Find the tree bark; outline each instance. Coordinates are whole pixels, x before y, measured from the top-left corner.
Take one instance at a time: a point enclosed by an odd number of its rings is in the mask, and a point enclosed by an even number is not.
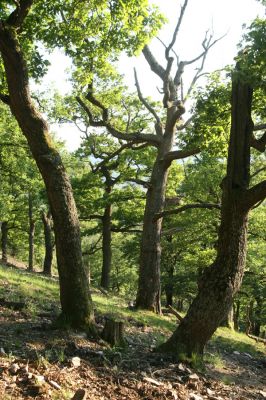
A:
[[[230,329],[234,329],[234,312],[233,307],[231,307],[225,318],[224,318],[220,324],[220,326],[229,328]]]
[[[107,290],[110,288],[110,277],[112,257],[111,240],[111,221],[112,209],[111,205],[107,205],[105,208],[104,214],[102,220],[102,232],[103,236],[102,243],[102,251],[103,259],[102,263],[101,284],[100,282],[101,287],[102,287]]]
[[[92,301],[88,289],[88,285],[82,261],[79,220],[70,182],[63,165],[60,155],[54,148],[47,124],[34,106],[30,94],[27,68],[17,36],[15,27],[6,22],[0,21],[0,50],[3,59],[9,95],[9,103],[11,110],[28,142],[30,149],[45,183],[51,211],[53,217],[60,288],[60,297],[62,309],[61,319],[73,327],[89,327],[93,319]]]
[[[249,207],[245,201],[245,195],[248,191],[249,179],[250,151],[250,140],[253,128],[251,117],[252,90],[248,84],[242,83],[237,73],[233,80],[232,91],[231,129],[227,169],[227,176],[224,180],[222,186],[223,191],[221,213],[221,223],[218,236],[217,256],[213,264],[205,270],[199,282],[199,290],[188,311],[186,316],[168,341],[159,347],[160,351],[183,353],[190,356],[194,353],[202,354],[205,345],[229,311],[235,294],[240,288],[244,271],[246,256],[247,227]]]
[[[28,241],[29,245],[28,262],[28,270],[33,272],[34,268],[34,245],[35,225],[35,221],[33,217],[33,202],[32,195],[30,192],[28,195],[28,210],[29,226]]]
[[[159,146],[156,160],[153,167],[150,183],[146,196],[146,200],[140,254],[140,262],[138,288],[136,303],[136,308],[151,310],[161,314],[161,305],[160,298],[161,294],[160,279],[161,243],[162,218],[155,219],[155,215],[163,211],[165,200],[165,195],[168,175],[168,171],[170,164],[164,161],[166,154],[170,152],[173,146],[174,136],[174,127],[170,130],[165,132],[164,139]],[[168,110],[168,118],[171,119],[171,111]]]
[[[165,286],[166,300],[166,307],[171,306],[173,306],[173,295],[174,289],[173,285],[174,271],[174,266],[170,266],[168,269],[167,280],[167,282]]]
[[[237,332],[239,329],[239,324],[240,308],[240,300],[237,300],[234,304],[233,306],[234,310],[234,328]]]
[[[1,224],[1,245],[2,257],[2,261],[3,263],[7,263],[8,259],[7,258],[7,249],[8,231],[8,221],[3,221]]]
[[[43,273],[46,275],[51,276],[52,274],[52,270],[53,250],[53,245],[52,224],[52,217],[50,212],[49,210],[47,214],[43,211],[41,214],[41,216],[43,224],[44,232],[45,250],[45,254],[43,266]]]
[[[112,222],[112,207],[109,201],[110,201],[109,197],[113,187],[114,183],[112,179],[111,174],[107,166],[103,165],[101,168],[101,172],[102,172],[105,178],[105,195],[107,203],[105,207],[104,214],[102,218],[102,237],[103,235],[102,244],[102,266],[101,279],[100,286],[107,290],[110,288],[110,280],[112,257],[112,250],[111,246],[112,236],[111,228]]]

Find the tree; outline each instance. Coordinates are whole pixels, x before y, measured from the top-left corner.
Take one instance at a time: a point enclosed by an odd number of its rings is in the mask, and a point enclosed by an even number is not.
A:
[[[105,102],[96,98],[93,86],[89,87],[84,99],[78,98],[79,102],[88,115],[90,125],[94,127],[105,127],[110,134],[120,140],[134,143],[141,143],[156,148],[156,155],[147,190],[140,255],[140,265],[138,290],[136,302],[136,307],[160,312],[160,269],[161,249],[160,240],[163,216],[156,218],[164,209],[166,187],[169,167],[174,160],[181,159],[197,154],[200,148],[189,145],[179,150],[174,150],[176,133],[185,129],[189,121],[185,122],[181,119],[185,111],[184,103],[201,74],[207,54],[216,41],[206,36],[203,42],[203,51],[199,56],[189,61],[179,61],[178,56],[175,74],[171,75],[175,60],[171,55],[188,1],[186,0],[183,5],[171,42],[165,49],[166,68],[162,67],[157,61],[147,45],[143,48],[143,54],[151,69],[162,80],[163,90],[163,106],[166,111],[164,116],[159,113],[155,105],[143,97],[137,75],[135,70],[135,81],[139,99],[151,114],[155,121],[155,133],[143,133],[141,129],[131,132],[123,132],[113,125],[111,114]],[[192,64],[201,59],[201,64],[186,95],[183,94],[182,76],[186,65]],[[101,113],[101,117],[92,114],[96,110]]]
[[[114,25],[112,23],[106,25],[104,31],[104,41],[91,41],[83,36],[89,32],[90,26],[96,28],[99,36],[102,28],[96,23],[97,11],[88,20],[89,8],[85,14],[82,4],[75,9],[75,2],[36,2],[33,12],[27,17],[33,5],[33,0],[23,0],[15,2],[16,8],[10,13],[11,5],[9,1],[5,2],[1,11],[0,36],[0,50],[4,67],[3,77],[9,94],[1,93],[1,100],[9,106],[27,140],[32,153],[45,183],[54,223],[55,236],[60,288],[60,295],[62,310],[62,319],[67,321],[71,325],[77,327],[90,326],[93,318],[93,310],[86,277],[82,261],[79,223],[71,186],[60,156],[52,144],[47,123],[37,110],[30,95],[29,84],[29,72],[33,71],[33,76],[38,77],[42,75],[46,63],[39,54],[34,38],[44,41],[51,47],[60,45],[65,48],[67,53],[73,56],[89,54],[90,62],[96,54],[90,54],[90,42],[108,46],[113,36],[116,49],[120,50],[126,40],[125,35],[117,36],[117,31],[111,31],[113,35],[109,36],[111,26],[123,30],[120,21],[124,16],[119,7],[120,2],[112,4],[111,14],[116,17]],[[138,41],[137,33],[142,31],[142,23],[148,21],[147,8],[147,3],[140,9],[134,2],[133,13],[140,10],[143,12],[137,25],[130,24],[132,35],[131,40],[135,46]],[[82,17],[80,29],[74,31],[79,34],[69,37],[69,22],[73,23],[76,28],[77,17]],[[143,33],[142,40],[147,40],[151,31],[147,30],[147,34]],[[47,12],[51,16],[48,23]],[[26,63],[26,54],[28,58],[28,67]],[[126,17],[131,18],[130,11]],[[67,41],[62,33],[66,33]],[[101,56],[106,53],[106,47]]]
[[[238,64],[236,69],[232,75],[232,95],[231,128],[226,177],[222,182],[221,224],[219,230],[216,259],[211,266],[205,269],[199,281],[199,291],[185,317],[168,341],[158,348],[163,351],[173,351],[179,354],[184,353],[190,356],[194,353],[202,354],[206,343],[229,311],[232,306],[234,296],[240,288],[244,272],[246,255],[247,235],[247,224],[249,211],[266,197],[266,181],[262,181],[249,189],[250,175],[250,146],[258,148],[258,143],[262,144],[262,151],[265,151],[265,138],[263,146],[261,139],[254,138],[254,126],[251,117],[253,91],[250,83],[243,80],[242,72]]]

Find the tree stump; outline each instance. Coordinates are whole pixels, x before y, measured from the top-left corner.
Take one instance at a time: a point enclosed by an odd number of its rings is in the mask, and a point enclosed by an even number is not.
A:
[[[107,342],[112,346],[123,346],[125,345],[125,341],[123,336],[124,332],[124,322],[120,320],[117,320],[113,317],[106,317],[105,320],[105,325],[101,335],[103,340]]]

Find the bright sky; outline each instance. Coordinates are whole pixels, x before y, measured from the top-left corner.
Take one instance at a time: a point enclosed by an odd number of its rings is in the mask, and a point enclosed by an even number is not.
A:
[[[175,49],[181,60],[187,60],[195,58],[202,50],[201,44],[207,30],[212,31],[215,39],[226,34],[226,37],[220,41],[211,49],[206,63],[205,71],[209,72],[223,67],[228,64],[233,63],[233,59],[237,52],[237,43],[241,40],[242,26],[244,23],[248,25],[257,15],[265,16],[265,8],[259,4],[256,0],[189,0],[187,8],[176,44]],[[133,59],[122,58],[119,68],[121,73],[125,75],[126,82],[129,87],[134,88],[133,73],[133,66],[136,66],[143,93],[146,96],[158,97],[158,92],[156,86],[160,87],[161,83],[157,80],[155,75],[150,71],[145,61],[143,56]],[[179,15],[180,10],[180,6],[184,1],[175,0],[152,0],[153,3],[157,4],[170,22],[163,29],[159,36],[167,45],[171,39],[171,36]],[[69,83],[66,82],[66,77],[63,73],[64,68],[69,67],[68,61],[58,52],[52,60],[52,65],[45,80],[45,84],[50,84],[53,82],[58,89],[64,92],[70,89]],[[59,128],[53,125],[53,130],[56,130],[59,137],[65,141],[68,149],[72,151],[78,147],[80,142],[79,131],[73,127],[70,127],[66,126]],[[157,39],[154,39],[151,45],[154,54],[162,64],[164,59],[160,57],[164,50],[162,46]],[[187,77],[188,82],[191,78],[192,70]]]

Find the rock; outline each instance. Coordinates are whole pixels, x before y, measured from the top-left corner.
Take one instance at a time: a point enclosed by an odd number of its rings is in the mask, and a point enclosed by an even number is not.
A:
[[[5,356],[6,354],[5,350],[3,350],[5,349],[1,347],[0,350],[0,354],[1,356]]]
[[[34,378],[37,384],[42,384],[46,381],[45,380],[44,376],[40,375],[34,375]]]
[[[17,373],[20,368],[18,364],[17,363],[13,363],[13,365],[12,363],[9,369],[9,372],[14,375]]]
[[[51,386],[58,390],[61,390],[61,386],[56,382],[52,380],[50,380],[49,383]]]
[[[189,399],[192,400],[202,400],[204,399],[200,396],[196,394],[192,393],[190,393],[189,396],[190,396]]]
[[[151,378],[147,377],[146,376],[143,380],[146,382],[153,384],[156,386],[163,386],[163,383],[155,380]]]
[[[199,381],[199,379],[200,379],[198,375],[194,373],[194,374],[189,375],[189,380],[194,381]]]
[[[214,395],[214,391],[208,388],[206,390],[206,394],[209,396],[213,396]]]
[[[233,354],[238,355],[239,355],[241,354],[237,351],[233,351]]]
[[[264,398],[266,398],[266,392],[261,390],[260,389],[259,394]]]
[[[72,357],[71,359],[71,363],[74,368],[76,368],[80,366],[81,365],[81,361],[79,357]]]
[[[178,368],[180,371],[185,372],[186,370],[186,369],[182,363],[180,363],[179,365],[178,363]]]
[[[72,398],[71,400],[86,400],[87,395],[85,390],[83,389],[78,389],[75,394]]]

